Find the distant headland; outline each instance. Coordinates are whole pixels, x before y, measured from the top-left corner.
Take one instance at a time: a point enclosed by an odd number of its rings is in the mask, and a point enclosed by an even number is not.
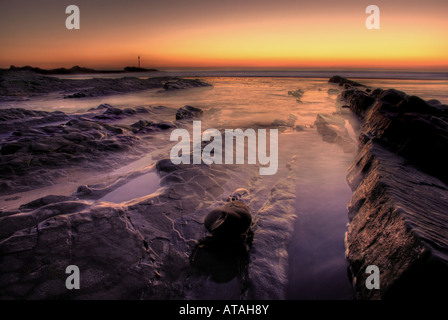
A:
[[[140,72],[154,72],[160,70],[154,69],[149,69],[131,66],[127,66],[121,70],[99,70],[77,66],[74,66],[71,68],[42,69],[38,67],[26,66],[21,67],[17,67],[12,65],[9,69],[0,69],[0,71],[27,71],[45,75],[56,75],[79,74],[106,73],[117,73]]]

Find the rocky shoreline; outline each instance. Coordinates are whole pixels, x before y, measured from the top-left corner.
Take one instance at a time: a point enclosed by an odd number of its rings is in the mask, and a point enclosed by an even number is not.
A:
[[[448,107],[435,100],[426,101],[393,89],[386,90],[370,88],[353,83],[341,77],[333,77],[330,82],[338,83],[345,88],[340,97],[341,101],[361,118],[362,123],[359,141],[360,148],[347,174],[347,179],[354,193],[348,206],[348,212],[350,221],[346,235],[346,253],[358,299],[417,299],[440,298],[440,294],[448,284],[448,194],[446,165],[448,161]],[[369,275],[365,272],[368,265],[376,265],[380,271],[380,289],[367,289],[365,282]]]
[[[159,106],[143,106],[121,109],[107,103],[81,113],[50,112],[13,108],[0,110],[0,133],[3,139],[0,154],[0,195],[6,203],[20,202],[20,206],[0,211],[0,299],[284,299],[288,263],[286,247],[291,238],[296,213],[294,205],[297,192],[293,173],[301,169],[294,158],[278,168],[289,174],[260,178],[255,167],[229,167],[225,165],[173,165],[167,156],[170,144],[167,133],[174,128],[190,128],[192,119],[206,120],[208,111],[189,105],[176,109]],[[358,299],[426,298],[436,296],[447,285],[448,237],[448,189],[446,185],[447,107],[435,101],[425,101],[395,90],[374,89],[341,77],[334,77],[329,81],[341,85],[340,101],[344,103],[334,115],[317,115],[314,126],[324,141],[337,144],[348,154],[357,153],[347,175],[348,182],[354,192],[347,208],[350,222],[346,236],[346,253]],[[8,93],[7,99],[20,99],[53,92],[63,95],[81,93],[102,95],[117,92],[112,86],[105,91],[99,89],[104,79],[74,80],[78,83],[37,75],[25,75],[20,71],[0,84],[0,89]],[[235,200],[242,201],[252,214],[251,234],[247,242],[235,245],[228,250],[210,243],[203,217]],[[116,203],[103,200],[104,196],[148,173],[156,174],[156,191]],[[203,81],[174,78],[144,79],[138,90],[147,86],[165,91],[207,86]],[[67,290],[64,285],[65,267],[75,264],[82,270],[82,290]],[[379,266],[381,290],[366,290],[366,268],[370,265]],[[124,92],[142,79],[113,79]],[[55,187],[25,202],[23,194],[49,185]],[[78,184],[78,175],[95,176],[95,181]],[[66,192],[58,187],[71,180],[72,186]],[[140,161],[145,154],[144,165],[132,167],[133,160]],[[355,113],[361,120],[361,129],[353,119]],[[358,146],[355,132],[361,132]],[[99,87],[87,88],[96,81]],[[293,150],[297,143],[289,140]],[[287,122],[273,121],[279,126]]]
[[[159,89],[162,91],[171,90],[186,89],[196,87],[206,87],[211,85],[198,79],[186,79],[175,77],[151,77],[143,79],[135,77],[109,78],[77,79],[60,79],[56,77],[48,76],[29,71],[15,70],[2,70],[0,73],[0,99],[4,101],[11,101],[27,99],[41,95],[52,93],[56,93],[65,98],[89,98],[101,96],[134,92],[149,89]]]

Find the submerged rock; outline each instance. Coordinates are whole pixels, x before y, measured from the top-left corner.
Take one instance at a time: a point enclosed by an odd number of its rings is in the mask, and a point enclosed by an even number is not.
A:
[[[354,152],[356,149],[356,145],[354,140],[350,136],[347,130],[346,125],[346,120],[340,115],[318,114],[314,124],[319,134],[321,135],[323,140],[330,143],[335,143],[339,145],[346,153]]]
[[[289,95],[293,96],[299,99],[303,97],[304,91],[302,89],[298,89],[294,91],[288,91],[288,95]]]
[[[337,89],[334,89],[330,88],[330,90],[329,88],[327,92],[328,94],[329,95],[337,95],[341,92]]]
[[[203,110],[199,108],[187,105],[186,106],[179,108],[176,113],[176,120],[178,120],[196,118],[202,115],[203,114]]]

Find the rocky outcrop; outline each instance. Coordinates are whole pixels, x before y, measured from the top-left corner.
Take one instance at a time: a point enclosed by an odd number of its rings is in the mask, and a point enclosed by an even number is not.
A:
[[[199,108],[187,105],[186,106],[179,108],[176,113],[176,120],[189,119],[200,117],[203,113],[203,110]]]
[[[338,86],[343,86],[345,87],[350,86],[359,87],[363,87],[365,86],[355,81],[336,75],[336,76],[331,77],[329,80],[330,83],[336,83],[340,85]]]
[[[424,171],[438,177],[446,183],[448,182],[448,171],[446,167],[448,160],[448,106],[441,104],[429,103],[416,96],[411,96],[394,89],[385,90],[377,89],[370,93],[352,88],[343,92],[341,96],[349,105],[351,110],[364,119],[362,131],[362,142],[374,139],[382,144],[395,153],[404,157]]]
[[[210,84],[208,84],[198,79],[186,79],[172,78],[174,79],[165,82],[162,89],[170,91],[173,90],[185,89],[193,87],[199,87],[210,86]]]
[[[197,79],[183,79],[175,77],[152,77],[143,79],[135,77],[109,78],[98,78],[77,80],[69,79],[61,79],[49,76],[45,76],[27,71],[2,71],[0,74],[0,94],[1,100],[17,100],[25,98],[31,95],[47,94],[54,92],[61,92],[64,98],[80,98],[93,97],[133,92],[150,89],[162,89],[162,92],[183,89],[198,87],[210,86],[210,84]]]
[[[448,158],[447,107],[439,103],[429,103],[417,97],[395,90],[369,90],[350,87],[342,93],[341,97],[363,121],[360,137],[360,149],[348,172],[347,179],[354,193],[348,206],[348,212],[350,221],[346,236],[346,252],[358,298],[363,299],[423,298],[438,297],[448,284],[448,201],[447,173],[445,168]],[[367,289],[366,282],[368,275],[365,271],[369,265],[376,265],[380,271],[380,289]]]
[[[99,172],[113,168],[145,152],[147,147],[144,143],[144,136],[149,133],[176,128],[175,123],[168,121],[151,121],[150,118],[156,111],[165,112],[161,107],[149,108],[143,107],[120,109],[107,104],[103,104],[84,113],[68,114],[59,111],[51,112],[13,108],[0,110],[0,132],[3,136],[0,142],[0,195],[11,194],[48,186],[65,174],[67,169],[74,168],[92,169]],[[140,119],[130,126],[126,123]],[[174,119],[174,111],[169,111]]]

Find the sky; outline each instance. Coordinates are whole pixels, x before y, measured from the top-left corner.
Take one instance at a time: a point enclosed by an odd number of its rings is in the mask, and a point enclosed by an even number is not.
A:
[[[123,1],[111,0],[0,0],[0,68],[29,65],[45,68],[68,67],[75,65],[100,69],[113,69],[137,65],[137,56],[141,56],[141,66],[148,68],[171,69],[192,68],[231,69],[352,69],[375,70],[379,69],[408,70],[448,71],[448,42],[446,36],[448,29],[448,0],[388,0],[384,1],[344,0],[335,1],[325,0],[136,0]],[[64,24],[68,16],[65,12],[66,7],[73,4],[80,8],[80,30],[68,30]],[[366,28],[365,22],[369,15],[365,13],[366,7],[373,4],[380,8],[380,30],[370,30]]]

